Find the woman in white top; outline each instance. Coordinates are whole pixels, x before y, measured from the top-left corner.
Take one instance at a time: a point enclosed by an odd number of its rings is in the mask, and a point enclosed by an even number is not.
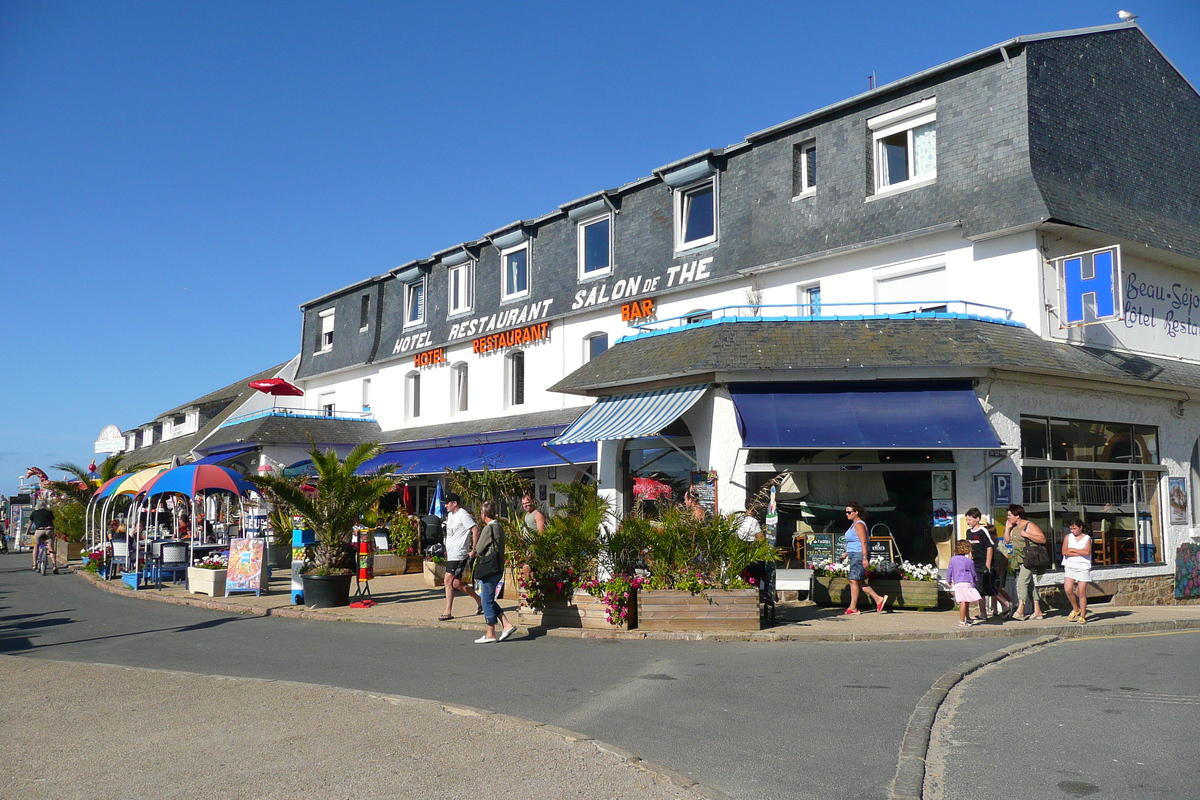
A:
[[[1068,533],[1063,540],[1062,551],[1064,574],[1064,591],[1073,609],[1068,619],[1086,624],[1087,600],[1086,594],[1087,584],[1091,581],[1092,549],[1091,527],[1076,516],[1068,524]]]

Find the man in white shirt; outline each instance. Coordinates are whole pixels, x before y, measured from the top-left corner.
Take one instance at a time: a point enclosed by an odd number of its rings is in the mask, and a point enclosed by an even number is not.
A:
[[[448,621],[453,619],[452,608],[456,590],[470,596],[476,601],[477,607],[476,614],[482,613],[482,601],[471,585],[463,582],[462,578],[469,554],[473,548],[479,535],[479,531],[472,516],[461,506],[461,498],[455,493],[448,493],[444,501],[447,512],[445,545],[446,551],[446,572],[443,580],[446,594],[446,606],[444,614],[439,617],[439,621]]]

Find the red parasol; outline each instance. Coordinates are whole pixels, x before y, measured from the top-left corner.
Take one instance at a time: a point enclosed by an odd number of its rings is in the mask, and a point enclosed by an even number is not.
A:
[[[275,396],[302,396],[304,393],[303,389],[281,378],[273,378],[249,382],[248,386],[258,391]]]

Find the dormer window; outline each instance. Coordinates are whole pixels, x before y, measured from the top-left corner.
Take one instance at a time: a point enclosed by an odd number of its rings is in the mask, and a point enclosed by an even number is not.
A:
[[[876,196],[918,187],[933,182],[936,178],[936,100],[931,98],[868,120],[868,127],[872,133]]]
[[[335,309],[331,308],[318,313],[319,324],[319,331],[317,345],[317,352],[326,352],[332,350],[334,339],[335,313]]]
[[[717,242],[719,233],[718,197],[718,177],[715,166],[709,159],[662,174],[662,179],[674,191],[674,248],[677,253]]]

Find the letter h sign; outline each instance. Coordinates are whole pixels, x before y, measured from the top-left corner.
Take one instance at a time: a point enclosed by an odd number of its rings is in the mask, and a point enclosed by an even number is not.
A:
[[[1120,287],[1120,246],[1113,247],[1071,255],[1055,260],[1056,270],[1060,276],[1060,301],[1061,326],[1068,327],[1083,325],[1120,318],[1122,310],[1118,294]]]

